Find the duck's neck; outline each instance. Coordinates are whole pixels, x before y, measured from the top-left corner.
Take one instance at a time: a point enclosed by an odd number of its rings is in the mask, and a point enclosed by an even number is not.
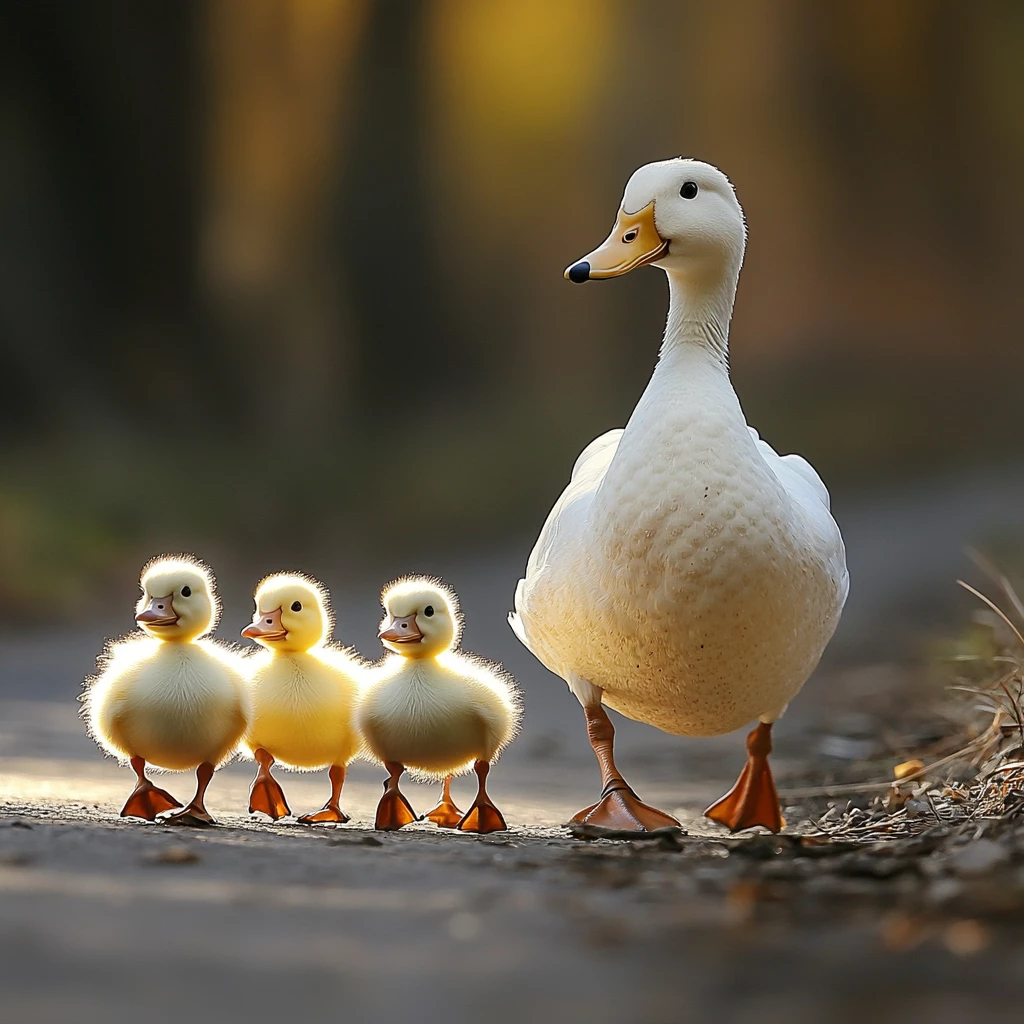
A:
[[[690,275],[668,272],[670,298],[669,309],[659,365],[696,362],[714,364],[728,374],[728,335],[739,270],[738,266],[709,282],[701,281]]]

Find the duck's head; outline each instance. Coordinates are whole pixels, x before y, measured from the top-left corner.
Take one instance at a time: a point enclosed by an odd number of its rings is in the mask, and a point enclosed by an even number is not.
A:
[[[136,608],[136,622],[147,633],[162,640],[189,641],[213,630],[219,613],[219,602],[216,595],[214,578],[210,569],[191,555],[162,556],[151,561],[143,570],[140,582],[142,593]]]
[[[279,573],[266,578],[259,585],[255,594],[255,610],[252,623],[240,632],[242,636],[253,640],[272,650],[294,652],[305,651],[322,643],[331,634],[333,623],[328,592],[324,586],[314,579],[295,573]]]
[[[461,632],[462,622],[456,594],[438,581],[424,577],[409,577],[391,584],[383,590],[381,601],[386,613],[380,626],[379,637],[387,649],[407,657],[432,657],[454,648]]]
[[[653,264],[665,270],[698,279],[719,277],[732,265],[738,273],[745,242],[745,220],[729,179],[711,164],[683,157],[647,164],[635,171],[627,183],[613,231],[599,247],[566,268],[564,276],[575,283],[620,276],[642,265]]]

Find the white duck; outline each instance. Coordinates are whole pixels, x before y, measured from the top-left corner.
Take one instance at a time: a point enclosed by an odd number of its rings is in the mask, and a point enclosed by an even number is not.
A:
[[[667,272],[671,306],[658,365],[626,428],[610,431],[590,444],[577,459],[569,484],[550,513],[517,588],[511,624],[522,641],[542,663],[565,680],[584,708],[590,740],[601,767],[604,789],[598,803],[579,812],[573,820],[638,831],[676,823],[674,818],[642,803],[615,769],[612,726],[602,704],[675,735],[709,736],[727,733],[756,718],[760,722],[747,738],[748,763],[733,790],[704,813],[734,830],[759,824],[778,832],[784,825],[768,762],[772,725],[807,680],[837,626],[849,587],[842,536],[830,513],[828,491],[812,467],[798,455],[779,456],[748,427],[728,375],[728,331],[745,245],[744,217],[730,182],[715,166],[681,158],[648,164],[631,175],[609,239],[564,273],[573,282],[614,277],[649,263]]]
[[[219,608],[213,576],[207,567],[190,556],[168,556],[152,560],[143,571],[136,620],[143,631],[112,644],[100,662],[100,671],[85,694],[85,711],[92,735],[105,751],[131,764],[138,782],[120,814],[154,820],[158,814],[182,806],[171,794],[154,786],[145,775],[146,763],[171,771],[196,770],[197,794],[186,808],[160,820],[189,824],[212,824],[214,820],[205,807],[205,792],[216,768],[230,758],[243,734],[249,714],[242,659],[227,646],[207,636],[216,624]]]
[[[266,649],[247,659],[252,707],[251,719],[243,744],[260,766],[250,789],[249,813],[263,812],[275,820],[290,813],[282,788],[270,771],[277,758],[286,766],[305,771],[329,767],[331,795],[321,810],[298,818],[302,823],[345,822],[349,820],[339,803],[348,765],[361,747],[354,720],[365,668],[357,657],[328,640],[334,626],[327,589],[316,580],[294,573],[280,573],[263,579],[256,591],[254,620],[240,634],[261,644]]]
[[[517,732],[520,714],[519,700],[513,680],[498,667],[456,650],[463,623],[455,593],[435,580],[414,576],[389,585],[381,595],[386,614],[378,636],[392,653],[374,671],[358,712],[366,748],[390,773],[376,813],[375,827],[386,830],[398,829],[417,818],[398,785],[406,767],[425,777],[444,780],[441,802],[425,816],[439,826],[484,833],[506,829],[505,819],[487,794],[486,781],[490,766]],[[464,815],[450,797],[450,778],[472,767],[478,778],[478,792],[473,804]]]

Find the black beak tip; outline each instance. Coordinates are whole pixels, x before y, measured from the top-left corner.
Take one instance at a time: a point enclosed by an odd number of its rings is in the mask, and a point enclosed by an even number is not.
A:
[[[581,261],[571,266],[568,272],[568,277],[571,282],[579,284],[588,281],[590,276],[590,264],[586,261]]]

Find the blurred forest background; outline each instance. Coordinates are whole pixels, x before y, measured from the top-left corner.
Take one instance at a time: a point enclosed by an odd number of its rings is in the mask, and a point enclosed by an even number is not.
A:
[[[211,0],[204,2],[5,2],[0,10],[0,604],[6,625],[88,613],[91,597],[118,580],[133,586],[140,563],[154,551],[188,549],[263,571],[293,564],[315,569],[318,552],[357,566],[385,548],[393,559],[455,548],[469,554],[502,548],[521,561],[584,444],[625,420],[651,372],[666,309],[664,276],[652,270],[580,288],[562,281],[562,268],[605,237],[629,173],[645,161],[681,154],[709,159],[731,175],[748,218],[750,239],[732,334],[734,378],[749,419],[775,447],[806,453],[829,483],[841,523],[844,504],[879,499],[910,481],[978,470],[1019,475],[1024,255],[1024,3],[890,0],[694,3],[671,0]]]

